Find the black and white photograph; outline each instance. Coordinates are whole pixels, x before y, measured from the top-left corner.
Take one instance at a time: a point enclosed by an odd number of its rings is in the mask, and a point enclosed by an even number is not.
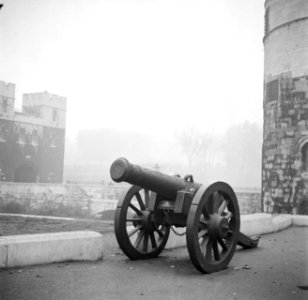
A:
[[[302,300],[308,298],[308,0],[0,0],[0,300],[150,300],[154,299],[177,300],[199,299],[216,300]]]

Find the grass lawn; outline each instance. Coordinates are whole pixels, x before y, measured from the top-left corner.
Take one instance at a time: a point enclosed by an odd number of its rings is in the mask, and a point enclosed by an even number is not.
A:
[[[89,230],[96,231],[100,233],[106,233],[114,231],[113,223],[104,221],[96,220],[63,220],[59,219],[37,218],[26,217],[12,216],[6,216],[0,215],[0,236],[14,235],[25,234],[44,233],[70,231]]]

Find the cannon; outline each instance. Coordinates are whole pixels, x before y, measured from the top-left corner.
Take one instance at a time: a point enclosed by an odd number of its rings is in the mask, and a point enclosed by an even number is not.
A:
[[[178,175],[170,176],[157,171],[147,169],[131,163],[126,158],[119,158],[112,163],[110,170],[111,178],[116,182],[125,182],[131,184],[121,196],[117,204],[114,222],[116,239],[122,251],[132,260],[152,258],[157,257],[163,250],[169,237],[170,229],[181,227],[186,227],[186,241],[190,258],[194,266],[202,273],[210,273],[219,271],[227,267],[233,256],[237,245],[247,248],[257,247],[259,237],[249,237],[240,232],[240,214],[236,195],[231,186],[224,182],[216,182],[208,186],[194,182],[193,175],[186,175],[183,179]]]

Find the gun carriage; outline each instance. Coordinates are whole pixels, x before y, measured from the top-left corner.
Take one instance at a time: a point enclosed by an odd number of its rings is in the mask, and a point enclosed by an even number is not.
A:
[[[178,227],[186,227],[186,239],[188,251],[193,264],[201,273],[212,273],[226,268],[233,256],[237,245],[247,248],[257,247],[258,238],[249,238],[240,232],[240,216],[237,198],[231,186],[224,182],[216,182],[208,186],[195,183],[191,175],[187,175],[183,178],[176,176],[170,176],[157,171],[150,170],[131,163],[126,158],[119,158],[111,164],[110,172],[111,178],[116,182],[126,182],[132,184],[122,195],[118,202],[115,215],[115,233],[118,244],[124,253],[132,260],[152,258],[157,257],[162,251],[167,243],[171,226]]]

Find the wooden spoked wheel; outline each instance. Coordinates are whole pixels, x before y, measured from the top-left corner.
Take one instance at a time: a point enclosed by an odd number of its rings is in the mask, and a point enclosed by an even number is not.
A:
[[[117,242],[124,253],[132,260],[157,257],[165,247],[170,233],[170,226],[165,226],[157,224],[155,214],[147,209],[150,196],[149,190],[136,186],[131,186],[123,195],[118,202],[115,215],[115,231]]]
[[[207,187],[201,187],[194,197],[188,214],[186,236],[188,249],[191,260],[195,267],[202,273],[212,273],[226,268],[234,254],[238,240],[240,224],[240,217],[238,204],[236,196],[232,188],[227,184],[223,182],[217,182]]]

